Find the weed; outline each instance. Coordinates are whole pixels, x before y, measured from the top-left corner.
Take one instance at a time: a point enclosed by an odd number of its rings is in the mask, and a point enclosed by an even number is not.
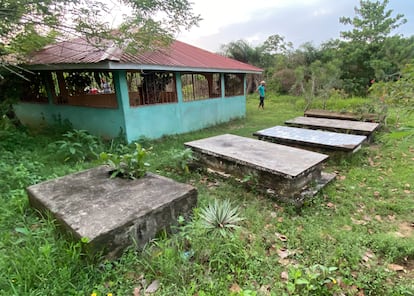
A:
[[[63,134],[63,140],[56,141],[50,145],[50,149],[54,150],[56,149],[58,154],[62,156],[65,162],[68,161],[73,161],[77,162],[82,161],[89,160],[97,157],[99,151],[100,145],[98,138],[90,134],[84,130],[80,130],[74,129]]]
[[[139,143],[135,143],[135,150],[131,153],[125,153],[120,155],[116,154],[112,154],[103,152],[100,155],[100,160],[105,163],[109,165],[114,169],[111,175],[111,178],[119,176],[125,178],[136,179],[144,176],[147,172],[147,168],[149,165],[145,160],[147,156],[147,150],[143,148]]]
[[[338,269],[335,267],[328,267],[318,264],[314,265],[309,268],[300,268],[296,267],[290,268],[288,275],[288,281],[286,285],[286,288],[290,295],[332,295],[332,285],[329,289],[327,284],[331,284],[335,285],[337,282],[332,273]]]
[[[189,148],[182,150],[177,149],[173,149],[169,151],[169,155],[170,155],[169,159],[173,161],[171,162],[174,163],[174,167],[179,169],[177,170],[186,174],[190,173],[189,167],[194,160],[196,159],[193,154],[192,150]]]

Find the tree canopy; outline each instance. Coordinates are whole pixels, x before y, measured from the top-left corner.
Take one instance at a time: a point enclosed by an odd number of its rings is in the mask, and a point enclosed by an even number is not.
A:
[[[187,29],[197,24],[201,17],[193,13],[189,0],[169,0],[159,1],[137,0],[119,0],[119,2],[104,2],[97,0],[0,0],[0,63],[9,64],[20,54],[24,54],[40,48],[54,40],[65,39],[76,36],[82,36],[89,39],[93,39],[98,45],[100,40],[113,40],[119,46],[132,50],[148,49],[152,46],[167,43],[182,29]],[[112,28],[108,20],[112,19],[109,4],[116,6],[124,5],[128,8],[129,14],[117,28]]]
[[[269,86],[278,86],[278,90],[282,92],[291,92],[309,93],[313,96],[328,92],[326,88],[330,87],[350,95],[367,95],[369,88],[373,81],[384,81],[396,79],[405,65],[411,63],[414,56],[414,36],[409,38],[398,35],[391,35],[394,30],[407,22],[403,14],[396,14],[387,8],[389,0],[377,1],[359,0],[359,6],[354,8],[355,16],[351,17],[340,17],[339,22],[353,27],[348,31],[342,31],[340,39],[330,40],[318,47],[309,42],[302,44],[298,49],[294,50],[289,42],[285,41],[284,37],[277,34],[269,36],[264,43],[254,48],[241,39],[223,46],[229,56],[244,62],[253,63],[265,69],[265,75]],[[313,85],[312,90],[305,89],[309,85]]]

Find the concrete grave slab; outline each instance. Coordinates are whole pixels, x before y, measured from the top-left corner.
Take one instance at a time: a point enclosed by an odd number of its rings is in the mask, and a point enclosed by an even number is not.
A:
[[[373,122],[377,122],[381,121],[381,115],[373,113],[366,113],[360,114],[349,112],[339,112],[321,109],[309,109],[304,112],[304,116],[313,117],[327,118],[343,120],[364,121]]]
[[[253,134],[260,139],[280,144],[286,144],[318,151],[322,150],[325,152],[329,151],[334,152],[340,151],[343,152],[349,152],[353,153],[359,149],[364,141],[366,141],[366,136],[339,133],[326,131],[314,130],[282,126],[276,126],[270,128],[258,131]]]
[[[160,231],[165,229],[169,230],[170,226],[177,223],[177,219],[180,215],[189,216],[197,203],[197,191],[194,187],[157,175],[150,173],[143,177],[135,180],[116,178],[109,178],[110,168],[104,165],[31,186],[27,188],[30,204],[37,209],[51,212],[54,218],[78,239],[85,238],[89,239],[88,248],[91,252],[101,251],[117,254],[135,241],[138,247],[142,247]]]
[[[348,120],[332,119],[328,118],[306,117],[301,116],[290,120],[285,121],[285,124],[289,126],[305,128],[314,129],[318,129],[330,131],[369,136],[380,127],[378,123],[358,121]]]
[[[222,135],[194,141],[185,143],[185,146],[191,149],[197,158],[199,165],[203,166],[219,173],[229,174],[236,179],[243,179],[247,176],[251,176],[258,179],[256,185],[269,190],[275,193],[276,197],[284,201],[296,203],[297,198],[305,188],[309,187],[311,183],[317,182],[323,179],[321,171],[323,163],[328,159],[327,155],[322,154],[309,151],[238,136],[229,134]],[[328,180],[325,184],[332,180],[332,176],[325,179]]]

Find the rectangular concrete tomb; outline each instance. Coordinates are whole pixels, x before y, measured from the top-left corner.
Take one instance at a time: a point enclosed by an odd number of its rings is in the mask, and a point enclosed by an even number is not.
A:
[[[381,120],[381,116],[379,114],[371,113],[366,113],[360,114],[349,112],[339,112],[327,110],[315,109],[309,109],[311,110],[306,110],[304,113],[305,116],[312,117],[327,118],[345,120],[361,121],[378,122]]]
[[[76,239],[87,238],[89,242],[87,248],[93,252],[98,251],[111,252],[117,254],[135,241],[138,247],[142,247],[159,232],[164,229],[168,230],[170,226],[177,223],[177,219],[180,215],[189,216],[197,203],[197,190],[192,186],[180,183],[161,176],[149,173],[145,176],[136,180],[117,178],[109,178],[111,169],[106,166],[100,166],[95,168],[72,174],[31,186],[27,188],[30,204],[37,209],[50,212],[57,221],[73,234]]]
[[[356,121],[325,118],[309,117],[304,117],[300,116],[290,120],[285,121],[285,124],[290,126],[313,129],[318,129],[337,132],[369,136],[376,130],[378,129],[379,123]]]
[[[366,136],[346,134],[326,131],[314,130],[282,126],[277,126],[258,131],[253,134],[260,139],[275,143],[291,145],[303,148],[314,150],[350,152],[355,152],[360,148],[362,143],[366,140]]]
[[[254,139],[227,134],[217,136],[185,143],[185,147],[191,148],[197,158],[198,163],[212,170],[225,173],[239,179],[243,179],[249,176],[257,177],[257,186],[274,191],[277,197],[283,200],[290,201],[300,195],[303,190],[307,189],[312,182],[317,182],[322,179],[321,165],[329,156],[322,154],[300,149],[271,143]]]

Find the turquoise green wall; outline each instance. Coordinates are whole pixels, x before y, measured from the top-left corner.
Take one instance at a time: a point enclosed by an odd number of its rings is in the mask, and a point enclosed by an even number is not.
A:
[[[178,134],[197,130],[245,116],[246,104],[246,96],[224,97],[187,102],[183,102],[182,98],[180,74],[176,73],[178,103],[161,104],[135,107],[129,107],[128,89],[124,70],[119,71],[113,71],[114,84],[119,107],[115,109],[82,107],[62,105],[53,105],[51,98],[49,104],[20,103],[14,106],[16,114],[24,125],[38,126],[56,123],[56,118],[69,120],[75,129],[84,129],[93,134],[111,138],[119,135],[121,128],[127,137],[128,143],[143,136],[154,139],[167,135]],[[222,74],[222,93],[224,93],[224,80]]]
[[[126,117],[128,136],[128,141],[132,141],[137,139],[141,136],[152,138],[158,138],[164,135],[178,134],[197,130],[236,118],[244,117],[245,113],[245,99],[242,95],[238,97],[211,99],[189,102],[181,102],[173,104],[163,104],[132,108],[127,111]]]
[[[66,119],[70,121],[74,128],[87,130],[91,133],[97,135],[110,138],[116,137],[120,133],[121,129],[125,132],[125,127],[122,115],[118,109],[93,108],[72,106],[24,103],[19,103],[19,104],[13,106],[16,114],[23,124],[30,126],[43,126],[56,124],[58,119],[62,120]]]
[[[181,88],[181,78],[177,72],[176,76],[178,103],[164,104],[125,108],[125,112],[127,136],[129,142],[137,139],[142,136],[150,138],[158,138],[163,136],[183,133],[197,130],[245,116],[246,106],[246,96],[225,97],[187,102],[183,102]],[[224,93],[224,79],[222,74],[222,93]],[[121,86],[127,87],[126,83]],[[246,85],[246,78],[243,84]]]

